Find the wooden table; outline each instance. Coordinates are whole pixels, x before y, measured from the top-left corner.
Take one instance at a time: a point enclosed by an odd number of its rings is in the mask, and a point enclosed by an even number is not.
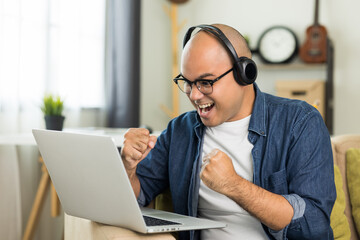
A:
[[[149,234],[143,234],[139,233],[126,229],[118,227],[97,223],[86,219],[75,217],[65,214],[65,240],[76,240],[80,239],[93,240],[152,240],[175,240],[174,236],[169,233]]]

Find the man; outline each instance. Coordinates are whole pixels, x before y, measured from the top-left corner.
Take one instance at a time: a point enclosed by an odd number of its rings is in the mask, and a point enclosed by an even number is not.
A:
[[[197,216],[225,222],[229,226],[223,229],[204,230],[200,232],[179,232],[179,239],[333,239],[330,223],[330,215],[336,196],[333,174],[333,164],[330,138],[322,118],[317,110],[304,102],[275,97],[261,92],[256,84],[246,83],[236,75],[239,70],[235,65],[234,54],[251,62],[251,53],[243,37],[234,29],[225,25],[216,24],[211,26],[200,26],[201,30],[192,37],[187,37],[181,60],[181,73],[175,80],[182,91],[186,93],[196,110],[184,114],[172,120],[165,131],[157,139],[144,129],[131,129],[126,133],[121,155],[135,193],[140,204],[145,205],[165,189],[170,187],[175,212],[192,216]],[[223,33],[237,52],[232,54],[228,44],[224,44]]]

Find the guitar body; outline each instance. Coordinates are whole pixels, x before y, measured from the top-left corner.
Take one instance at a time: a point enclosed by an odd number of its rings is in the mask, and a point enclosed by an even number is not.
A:
[[[306,40],[300,49],[299,56],[304,62],[309,63],[321,63],[326,62],[327,56],[327,32],[325,27],[319,24],[318,20],[319,0],[315,0],[315,9],[314,24],[306,29]]]
[[[305,42],[300,49],[299,54],[300,57],[304,62],[309,63],[321,63],[326,62],[327,56],[326,57],[327,47],[327,32],[325,27],[321,25],[317,24],[319,25],[314,25],[307,28],[306,33],[306,40]]]

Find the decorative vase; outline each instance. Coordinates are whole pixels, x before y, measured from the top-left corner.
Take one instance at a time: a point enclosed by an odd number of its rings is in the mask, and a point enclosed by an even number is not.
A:
[[[47,115],[44,117],[45,121],[46,129],[51,130],[53,130],[62,131],[63,127],[63,125],[65,118],[64,116],[54,115]]]

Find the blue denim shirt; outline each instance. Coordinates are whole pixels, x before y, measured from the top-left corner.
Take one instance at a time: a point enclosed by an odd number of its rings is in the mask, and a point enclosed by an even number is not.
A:
[[[294,208],[294,215],[290,224],[280,231],[276,232],[263,225],[264,230],[271,239],[333,239],[333,234],[330,225],[330,216],[336,197],[336,193],[334,181],[333,160],[329,133],[319,112],[313,107],[302,101],[280,98],[261,92],[255,83],[254,86],[256,97],[249,125],[249,132],[248,139],[254,146],[252,150],[253,164],[253,183],[271,192],[284,196]],[[174,211],[181,214],[192,216],[197,216],[198,199],[199,195],[201,155],[202,142],[205,129],[196,111],[190,111],[170,121],[166,130],[159,136],[155,147],[145,159],[138,165],[137,172],[141,185],[141,192],[138,200],[141,205],[146,205],[160,193],[170,187]],[[199,232],[179,232],[179,239],[199,239]]]

